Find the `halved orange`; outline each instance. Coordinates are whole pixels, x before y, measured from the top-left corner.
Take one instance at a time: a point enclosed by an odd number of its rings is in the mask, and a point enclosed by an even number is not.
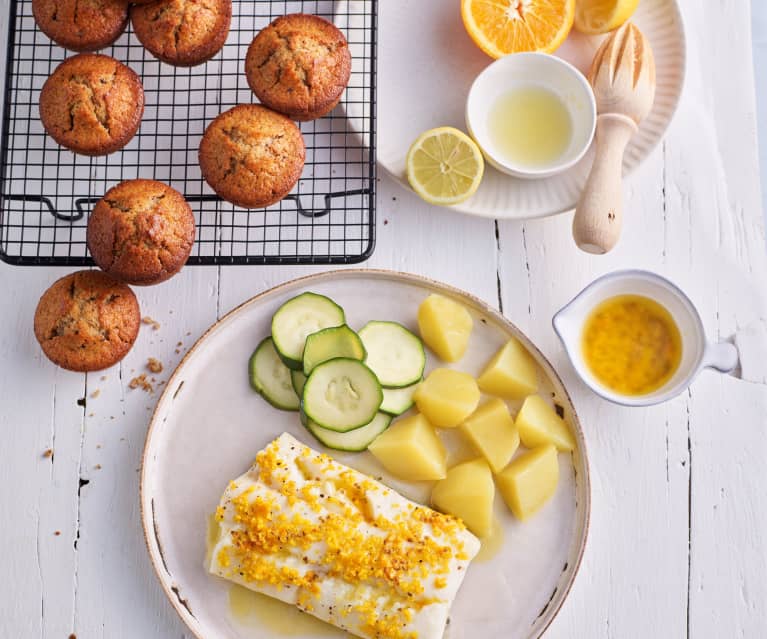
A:
[[[564,42],[573,26],[575,10],[575,0],[462,0],[462,16],[465,27],[470,36],[480,49],[493,58],[499,58],[512,53],[532,51],[552,53]]]

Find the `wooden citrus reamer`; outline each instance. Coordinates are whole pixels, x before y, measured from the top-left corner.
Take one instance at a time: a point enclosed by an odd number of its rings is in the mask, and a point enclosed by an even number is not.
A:
[[[577,206],[573,223],[573,235],[578,247],[589,253],[604,254],[614,247],[620,236],[622,225],[622,174],[623,156],[627,145],[638,128],[638,123],[650,113],[655,97],[656,79],[654,58],[649,44],[639,29],[631,23],[626,23],[607,38],[596,54],[588,77],[596,96],[598,116],[596,132],[596,152],[593,166],[585,187]]]

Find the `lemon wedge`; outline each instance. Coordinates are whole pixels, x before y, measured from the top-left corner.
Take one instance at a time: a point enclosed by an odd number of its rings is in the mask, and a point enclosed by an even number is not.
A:
[[[594,35],[607,33],[618,28],[631,18],[638,6],[640,0],[577,0],[574,25],[579,32]]]
[[[484,171],[484,160],[478,146],[469,136],[457,129],[450,127],[440,127],[424,132],[412,145],[407,156],[407,177],[412,188],[420,197],[429,203],[444,206],[454,205],[463,202],[476,192],[480,184]]]

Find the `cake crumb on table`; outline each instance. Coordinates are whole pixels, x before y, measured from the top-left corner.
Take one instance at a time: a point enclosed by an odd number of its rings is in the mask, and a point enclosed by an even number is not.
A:
[[[157,359],[153,357],[148,358],[147,366],[148,370],[153,373],[159,373],[163,371],[163,366],[162,362]]]
[[[59,536],[61,535],[61,531],[60,530],[56,530],[55,532],[54,530],[54,534],[55,536]]]
[[[134,389],[140,388],[142,390],[149,393],[153,393],[154,389],[152,385],[147,378],[146,373],[143,373],[138,376],[130,380],[129,384],[129,388]]]
[[[97,388],[91,393],[90,397],[95,399],[96,398],[100,395],[101,391]]]
[[[159,330],[161,326],[159,322],[148,316],[144,316],[141,320],[143,324],[150,325],[153,329],[154,330]]]
[[[53,455],[53,450],[49,448],[44,451],[42,455],[43,458],[51,458]]]

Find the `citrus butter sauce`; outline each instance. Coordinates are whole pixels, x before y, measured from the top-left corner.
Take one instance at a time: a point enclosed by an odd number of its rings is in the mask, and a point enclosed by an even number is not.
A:
[[[585,322],[582,339],[582,353],[587,366],[599,382],[614,392],[628,396],[640,396],[654,392],[666,384],[678,369],[682,358],[682,340],[678,327],[668,310],[656,301],[640,295],[624,295],[608,299],[595,308]]]
[[[293,606],[263,594],[257,593],[238,585],[231,585],[229,592],[229,612],[239,625],[255,629],[253,637],[262,637],[264,632],[280,636],[326,637],[340,639],[351,637],[351,635],[340,629],[325,623]]]

